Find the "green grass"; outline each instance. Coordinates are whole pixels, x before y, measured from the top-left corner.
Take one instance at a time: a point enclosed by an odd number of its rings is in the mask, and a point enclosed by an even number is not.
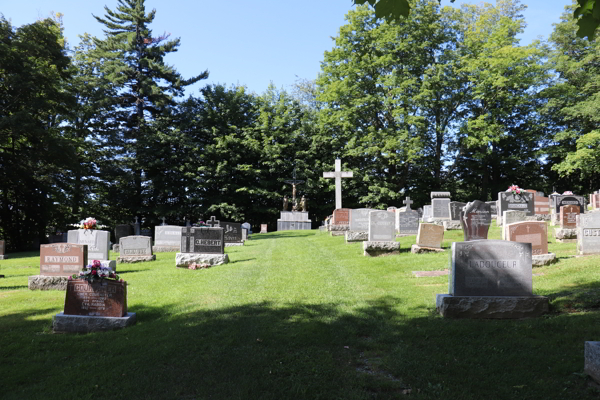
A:
[[[343,237],[333,237],[313,230],[256,235],[243,247],[226,248],[232,262],[205,270],[175,269],[173,253],[159,253],[155,262],[118,265],[118,271],[128,283],[128,310],[137,313],[137,324],[124,330],[80,335],[52,334],[51,318],[63,309],[65,292],[27,290],[27,276],[39,274],[39,253],[8,254],[9,259],[0,262],[0,309],[0,398],[5,399],[360,399],[597,399],[600,393],[583,373],[584,341],[600,339],[600,257],[574,258],[576,244],[559,244],[551,237],[549,247],[560,259],[555,265],[534,269],[534,292],[551,298],[551,313],[544,317],[526,320],[447,320],[436,314],[434,300],[436,293],[447,293],[447,277],[415,278],[412,270],[440,270],[448,267],[448,253],[413,255],[409,249],[416,237],[399,238],[402,248],[401,255],[375,258],[363,257],[361,243],[345,244]],[[446,232],[443,248],[463,239],[460,230]],[[489,237],[498,240],[501,231],[493,223]]]

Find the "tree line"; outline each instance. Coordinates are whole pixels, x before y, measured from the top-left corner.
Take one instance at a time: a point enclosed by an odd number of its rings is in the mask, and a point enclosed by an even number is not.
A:
[[[289,91],[270,86],[262,94],[250,93],[244,86],[204,85],[198,94],[183,98],[185,87],[208,77],[208,70],[186,79],[164,61],[181,43],[166,34],[155,36],[150,29],[156,10],[146,11],[143,0],[119,0],[116,9],[105,8],[105,15],[95,17],[104,26],[105,38],[83,35],[77,47],[70,49],[63,38],[60,15],[15,28],[3,16],[0,20],[0,234],[13,250],[24,249],[90,215],[108,226],[131,222],[137,215],[149,229],[163,220],[178,225],[211,217],[250,223],[256,229],[264,222],[274,231],[284,195],[291,195],[291,187],[284,182],[297,170],[300,194],[306,195],[311,219],[317,224],[335,208],[334,182],[322,178],[322,171],[332,171],[335,157],[342,158],[344,170],[354,170],[354,179],[344,179],[344,207],[401,207],[404,196],[410,196],[418,207],[429,203],[429,191],[449,190],[454,200],[493,200],[511,184],[548,192],[570,190],[581,195],[600,189],[599,70],[599,43],[577,37],[577,24],[570,6],[547,42],[537,41],[523,47],[516,36],[524,30],[523,6],[516,0],[498,0],[494,6],[488,4],[441,7],[437,1],[412,1],[409,17],[383,22],[365,5],[349,12],[331,50],[324,53],[320,75],[313,80],[299,80]]]

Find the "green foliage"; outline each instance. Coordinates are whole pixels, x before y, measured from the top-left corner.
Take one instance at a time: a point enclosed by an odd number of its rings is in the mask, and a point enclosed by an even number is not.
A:
[[[600,2],[593,0],[577,0],[578,7],[574,9],[573,15],[573,19],[577,20],[578,29],[577,30],[577,37],[583,38],[587,36],[589,40],[593,40],[595,37],[595,33],[600,23]]]

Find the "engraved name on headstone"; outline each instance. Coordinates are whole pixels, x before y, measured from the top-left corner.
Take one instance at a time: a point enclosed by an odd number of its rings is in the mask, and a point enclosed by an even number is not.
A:
[[[462,229],[463,229],[464,241],[469,241],[487,239],[489,228],[491,224],[491,208],[489,204],[478,200],[467,203],[465,206],[464,212],[461,212],[461,216],[460,220]]]
[[[395,241],[395,217],[394,212],[384,211],[371,211],[369,214],[369,222],[368,239],[370,242],[377,241]]]
[[[500,206],[498,210],[498,216],[501,216],[504,211],[511,210],[517,210],[526,212],[526,216],[531,216],[535,215],[534,193],[523,192],[520,194],[514,194],[511,192],[498,192],[499,202]]]
[[[335,225],[349,225],[350,212],[350,208],[340,208],[333,211],[333,220],[332,224]]]
[[[40,275],[45,276],[70,276],[81,271],[88,263],[87,245],[83,245],[67,243],[53,243],[55,244],[40,245]]]
[[[580,209],[579,205],[567,205],[560,208],[560,225],[562,229],[575,229],[577,226],[577,218],[580,214]]]
[[[121,282],[106,280],[90,284],[87,280],[69,280],[67,286],[64,313],[66,315],[101,316],[108,317],[124,317],[127,313],[127,289],[126,282]]]
[[[119,243],[120,247],[120,258],[126,257],[145,256],[152,256],[151,237],[145,236],[128,236],[121,238]]]

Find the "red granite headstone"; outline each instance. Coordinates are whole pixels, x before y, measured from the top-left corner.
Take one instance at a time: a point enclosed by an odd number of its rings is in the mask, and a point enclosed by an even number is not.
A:
[[[577,226],[576,220],[578,215],[580,215],[580,207],[577,205],[569,205],[565,206],[560,206],[560,224],[561,228],[566,229],[575,229]]]
[[[74,244],[68,243],[53,243],[55,244],[40,245],[40,275],[45,276],[69,276],[79,272],[87,265],[88,259],[88,249],[87,245]]]
[[[513,223],[508,225],[507,229],[508,239],[509,241],[525,243],[532,243],[532,255],[540,255],[548,253],[547,228],[546,222],[541,221],[524,221]]]
[[[334,210],[333,215],[333,225],[349,225],[350,211],[350,209],[346,208],[342,208]]]
[[[124,317],[127,313],[127,283],[109,280],[104,280],[91,283],[82,279],[68,280],[65,302],[64,315],[71,315],[95,316],[114,317]]]

